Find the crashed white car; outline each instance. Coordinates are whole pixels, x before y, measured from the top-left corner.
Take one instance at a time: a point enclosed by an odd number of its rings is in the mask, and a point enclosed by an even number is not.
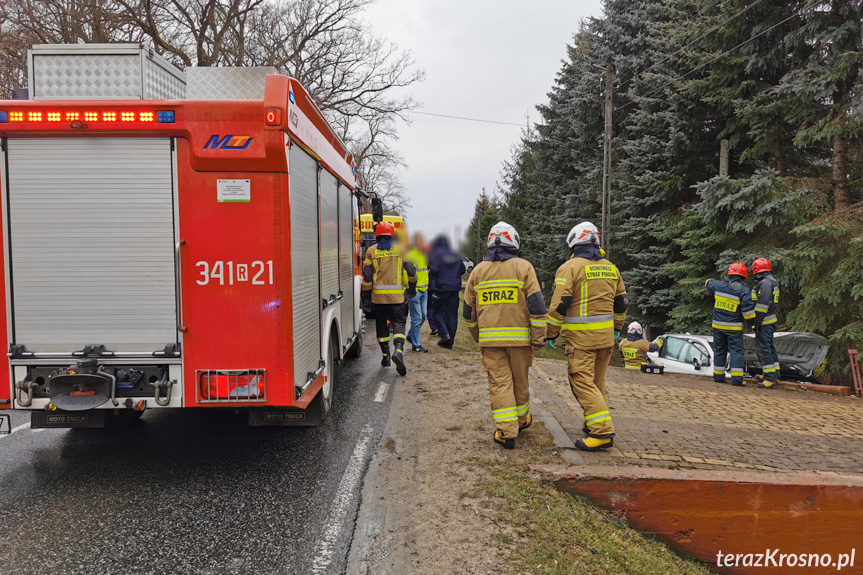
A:
[[[812,372],[821,365],[827,354],[829,345],[826,337],[804,332],[775,332],[774,342],[779,358],[780,369],[779,378],[783,380],[816,382]],[[713,336],[683,334],[668,334],[664,345],[658,352],[648,353],[649,361],[665,365],[665,372],[708,376],[713,376],[714,352],[712,345]],[[761,373],[761,362],[758,355],[753,334],[744,334],[745,362],[745,370],[748,376],[754,376]],[[725,368],[729,372],[729,366],[727,361]],[[730,373],[725,374],[730,378]]]

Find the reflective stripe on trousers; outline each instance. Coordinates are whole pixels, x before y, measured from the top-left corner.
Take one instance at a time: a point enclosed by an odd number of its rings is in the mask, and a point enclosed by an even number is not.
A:
[[[586,415],[584,421],[585,421],[585,425],[589,427],[597,423],[604,421],[611,421],[609,411],[602,411],[590,415]]]
[[[516,407],[510,407],[508,408],[499,409],[497,410],[493,410],[493,416],[495,423],[499,422],[516,421],[518,418],[518,412]]]

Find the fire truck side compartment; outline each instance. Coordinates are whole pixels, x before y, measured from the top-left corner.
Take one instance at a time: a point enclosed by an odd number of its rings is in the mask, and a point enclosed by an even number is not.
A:
[[[297,389],[304,389],[310,379],[310,374],[315,375],[319,372],[321,359],[321,297],[320,280],[318,215],[318,164],[300,145],[292,144],[289,153],[289,179],[292,289],[294,384]]]
[[[331,305],[336,305],[338,301],[339,285],[339,255],[338,250],[339,244],[338,225],[338,189],[336,177],[322,169],[320,174],[321,238],[321,263],[322,285],[321,297]]]
[[[350,189],[340,183],[338,190],[339,200],[340,240],[339,245],[340,255],[339,259],[340,271],[340,289],[342,294],[341,311],[342,347],[345,348],[355,332],[354,303],[354,258],[353,197]]]

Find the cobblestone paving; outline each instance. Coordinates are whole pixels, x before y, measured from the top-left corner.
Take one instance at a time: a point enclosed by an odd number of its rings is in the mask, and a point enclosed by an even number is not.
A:
[[[607,379],[609,403],[616,432],[615,447],[606,452],[582,453],[586,465],[629,465],[671,468],[718,469],[740,469],[770,471],[818,471],[829,474],[863,473],[863,401],[853,398],[830,396],[814,392],[759,389],[752,384],[744,388],[714,383],[711,379],[679,375],[649,375],[611,367]],[[573,441],[582,437],[583,412],[570,391],[564,361],[535,360],[530,386],[543,403],[542,408],[550,411]]]

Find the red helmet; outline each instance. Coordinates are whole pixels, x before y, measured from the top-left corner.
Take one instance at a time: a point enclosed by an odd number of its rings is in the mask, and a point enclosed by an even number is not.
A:
[[[394,236],[394,228],[392,224],[388,222],[381,222],[376,226],[375,231],[375,236]]]
[[[735,275],[740,276],[744,278],[748,278],[748,270],[747,266],[740,262],[735,262],[730,265],[728,269],[728,275]]]
[[[765,258],[758,258],[753,262],[752,267],[752,272],[756,275],[762,272],[767,271],[772,271],[772,265],[770,261]]]

